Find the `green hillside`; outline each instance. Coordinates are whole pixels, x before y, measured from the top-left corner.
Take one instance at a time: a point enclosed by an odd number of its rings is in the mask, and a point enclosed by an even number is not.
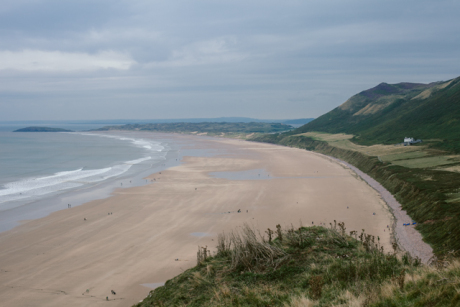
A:
[[[382,83],[375,87],[357,94],[338,107],[307,124],[291,132],[291,134],[296,134],[314,131],[333,133],[345,133],[355,135],[354,142],[365,145],[378,144],[388,144],[401,143],[405,136],[431,141],[430,146],[455,152],[460,152],[460,94],[460,77],[444,82],[438,82],[427,84],[401,83],[394,85]]]

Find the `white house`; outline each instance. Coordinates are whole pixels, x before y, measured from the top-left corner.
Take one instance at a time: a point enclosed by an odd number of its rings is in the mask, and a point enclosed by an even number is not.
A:
[[[405,137],[404,139],[404,143],[413,143],[414,142],[414,138]]]

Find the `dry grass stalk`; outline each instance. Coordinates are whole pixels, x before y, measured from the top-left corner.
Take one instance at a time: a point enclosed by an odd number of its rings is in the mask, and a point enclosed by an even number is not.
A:
[[[295,296],[293,297],[292,297],[290,302],[289,304],[285,303],[284,302],[284,307],[313,307],[315,304],[315,302],[303,296]]]
[[[346,301],[347,301],[347,303],[343,305],[339,305],[341,306],[354,307],[361,307],[364,305],[365,297],[361,295],[357,297],[347,290],[348,291],[346,291],[340,295],[340,298]]]
[[[239,266],[242,266],[247,269],[251,270],[258,266],[272,266],[276,267],[278,263],[276,260],[281,257],[285,256],[285,252],[279,248],[263,242],[260,242],[257,238],[255,232],[248,225],[244,225],[241,235],[235,236],[233,233],[233,241],[234,247],[232,251],[232,267],[235,268]]]
[[[269,227],[266,232],[268,236],[269,239],[268,243],[271,243],[272,241],[272,236],[274,233]]]
[[[343,222],[339,223],[338,224],[338,225],[340,229],[341,235],[344,237],[346,233],[346,230],[345,223]]]
[[[224,251],[230,251],[232,259],[231,269],[243,268],[247,270],[256,270],[259,268],[263,269],[268,266],[276,267],[284,261],[286,254],[283,249],[257,238],[256,233],[252,228],[245,224],[239,233],[232,232],[227,236],[222,235],[221,238],[222,242],[219,242],[219,246],[225,246]]]
[[[277,226],[276,224],[277,232],[277,236],[280,242],[284,241],[283,240],[283,237],[281,227],[279,223]]]
[[[202,247],[198,246],[197,257],[197,265],[198,265],[207,259],[207,258],[210,254],[210,250],[207,249],[207,245],[206,247]]]
[[[354,236],[357,241],[357,231],[353,230],[354,231],[350,231],[350,236]]]
[[[230,251],[231,247],[231,239],[230,241],[225,233],[222,233],[218,235],[218,242],[217,249],[217,253],[220,254]]]

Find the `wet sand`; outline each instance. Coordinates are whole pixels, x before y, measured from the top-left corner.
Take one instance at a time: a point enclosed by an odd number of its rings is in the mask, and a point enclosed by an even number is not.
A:
[[[365,229],[367,233],[378,236],[386,251],[390,251],[390,233],[386,227],[392,224],[392,217],[378,193],[349,169],[336,162],[316,154],[299,149],[234,140],[216,139],[188,136],[172,136],[180,141],[185,139],[194,143],[197,150],[204,149],[216,150],[214,156],[188,156],[183,159],[183,164],[149,176],[155,183],[144,186],[116,190],[111,197],[94,201],[71,209],[58,211],[44,218],[29,221],[9,231],[0,233],[0,301],[5,306],[131,306],[145,297],[151,289],[196,264],[197,245],[208,246],[214,251],[218,233],[232,230],[246,222],[263,231],[269,227],[273,229],[278,224],[289,226],[329,224],[335,220],[344,222],[348,231]],[[268,177],[260,181],[251,170],[264,170],[261,175]],[[234,176],[224,177],[230,170]]]

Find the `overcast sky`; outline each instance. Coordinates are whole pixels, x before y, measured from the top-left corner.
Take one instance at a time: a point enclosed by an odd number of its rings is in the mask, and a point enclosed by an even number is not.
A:
[[[237,116],[283,119],[317,117],[341,104],[352,95],[381,83],[416,82],[426,83],[460,77],[460,0],[387,0],[383,1],[363,0],[286,0],[282,1],[260,0],[125,0],[1,0],[0,12],[0,120],[119,119],[150,119]]]

